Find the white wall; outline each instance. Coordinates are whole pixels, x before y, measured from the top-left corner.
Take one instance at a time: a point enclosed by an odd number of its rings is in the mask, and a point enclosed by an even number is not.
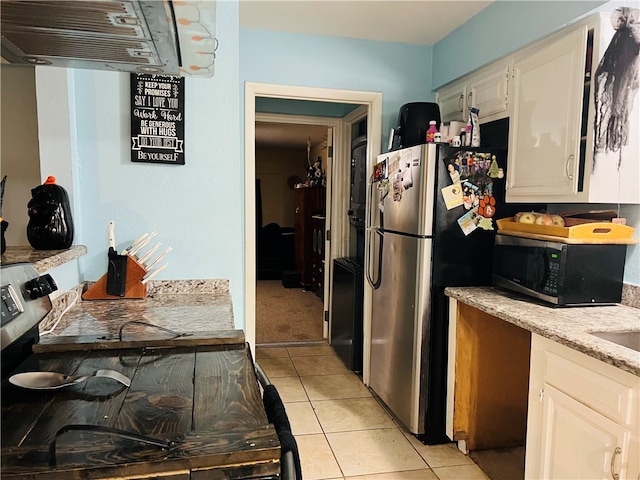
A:
[[[7,175],[1,215],[9,223],[5,238],[8,246],[28,246],[26,228],[29,220],[27,206],[31,196],[31,190],[41,183],[40,172],[40,161],[38,148],[37,119],[35,88],[35,71],[33,67],[29,67],[2,65],[1,76],[1,144],[0,178]]]

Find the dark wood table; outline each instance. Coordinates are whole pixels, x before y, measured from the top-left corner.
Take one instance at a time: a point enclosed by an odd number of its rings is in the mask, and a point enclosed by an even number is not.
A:
[[[149,339],[120,342],[112,339],[85,341],[82,349],[78,348],[79,339],[59,339],[47,345],[41,345],[16,371],[53,371],[68,374],[86,374],[98,369],[115,369],[132,379],[130,387],[125,387],[111,379],[93,378],[84,383],[56,390],[27,390],[2,382],[2,478],[64,479],[123,478],[213,479],[232,478],[277,478],[280,470],[280,447],[276,432],[266,417],[250,351],[241,332],[208,335],[200,333],[170,341]],[[119,435],[81,430],[67,431],[57,436],[54,456],[50,451],[57,432],[69,425],[87,425],[111,428],[167,442],[164,448]]]

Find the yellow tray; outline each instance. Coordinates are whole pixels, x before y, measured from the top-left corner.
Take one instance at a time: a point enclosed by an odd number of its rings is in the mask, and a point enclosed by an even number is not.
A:
[[[498,233],[524,237],[558,241],[568,243],[592,243],[615,244],[634,244],[638,241],[632,237],[635,230],[633,227],[607,222],[601,222],[585,223],[567,227],[562,227],[530,224],[515,222],[510,218],[496,220],[498,227]]]

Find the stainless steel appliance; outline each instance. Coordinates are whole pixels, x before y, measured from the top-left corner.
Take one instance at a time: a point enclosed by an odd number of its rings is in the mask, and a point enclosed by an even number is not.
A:
[[[215,37],[215,2],[184,0],[178,2],[147,0],[87,0],[80,2],[47,2],[31,0],[2,0],[1,51],[3,63],[80,68],[152,74],[209,77],[213,75],[213,65],[217,43]]]
[[[504,235],[497,235],[495,239],[493,271],[493,284],[540,299],[558,306],[577,306],[615,304],[621,301],[626,249],[625,244],[571,244]]]
[[[461,148],[454,149],[442,144],[430,144],[389,152],[378,157],[377,193],[372,193],[371,232],[366,271],[368,280],[373,288],[371,340],[370,387],[407,427],[426,444],[450,442],[445,433],[448,318],[448,299],[444,294],[444,287],[451,286],[490,285],[493,247],[496,226],[492,219],[506,217],[527,206],[504,204],[505,186],[506,152],[502,150]],[[450,195],[456,193],[465,201],[451,203]],[[462,189],[470,189],[466,196],[462,196]],[[479,211],[482,203],[490,206]],[[454,178],[460,181],[454,189]]]
[[[51,309],[51,302],[48,295],[57,289],[55,282],[49,274],[40,275],[31,263],[16,263],[1,266],[1,322],[0,333],[2,356],[2,379],[31,354],[31,346],[39,340],[38,326]]]

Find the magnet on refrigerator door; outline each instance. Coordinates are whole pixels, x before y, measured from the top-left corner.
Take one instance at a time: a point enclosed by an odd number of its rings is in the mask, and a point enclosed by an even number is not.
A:
[[[462,188],[460,183],[453,183],[455,184],[442,188],[442,193],[445,203],[447,210],[450,210],[463,204]]]
[[[382,160],[384,161],[374,164],[374,176],[373,181],[375,182],[379,182],[388,177],[387,168],[387,159]]]
[[[402,181],[403,189],[406,190],[412,187],[413,185],[411,162],[410,160],[403,160],[403,167],[401,171],[402,177]]]
[[[403,184],[403,174],[399,172],[394,175],[393,184],[393,200],[399,203],[402,199],[402,193],[404,189]]]
[[[482,217],[478,213],[477,207],[469,211],[464,215],[457,220],[457,221],[465,236],[467,236],[471,233],[477,229]]]

